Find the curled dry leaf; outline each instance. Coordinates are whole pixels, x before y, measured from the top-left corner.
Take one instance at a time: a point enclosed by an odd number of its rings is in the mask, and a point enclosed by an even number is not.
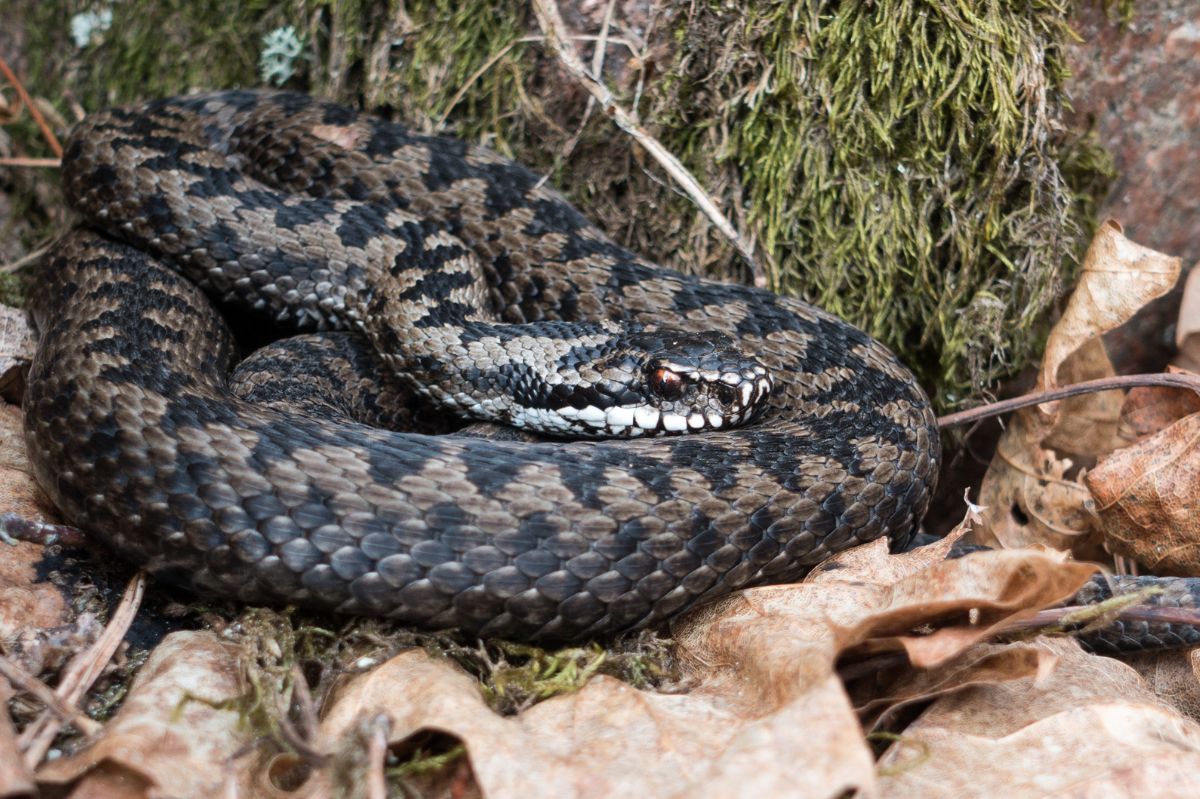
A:
[[[1071,549],[1082,542],[1090,529],[1087,490],[1072,477],[1076,460],[1093,458],[1118,446],[1117,423],[1122,400],[1119,392],[1104,392],[1056,402],[1017,412],[1006,429],[981,487],[979,504],[987,508],[986,523],[974,536],[980,543],[1007,548],[1041,545],[1061,550]],[[1101,335],[1127,321],[1147,302],[1166,293],[1178,279],[1179,261],[1125,239],[1118,224],[1110,220],[1100,226],[1086,255],[1079,283],[1048,340],[1036,388],[1046,389],[1114,373],[1101,341]]]
[[[1176,329],[1176,344],[1178,352],[1174,362],[1180,367],[1194,373],[1200,373],[1200,268],[1193,267],[1185,284]]]
[[[234,759],[236,752],[251,741],[254,732],[240,721],[236,701],[244,690],[236,647],[207,632],[175,632],[163,640],[140,670],[119,713],[105,727],[99,738],[75,755],[48,762],[35,775],[40,783],[74,784],[75,795],[146,797],[171,796],[200,798],[227,795],[255,796],[246,780],[248,764]],[[225,790],[231,781],[243,787],[234,795]]]
[[[1193,413],[1160,431],[1106,457],[1086,477],[1087,486],[1095,498],[1096,508],[1106,545],[1112,552],[1132,558],[1156,575],[1200,575],[1200,413]]]
[[[1133,670],[1116,660],[1085,655],[1073,641],[1043,638],[1033,644],[1057,662],[1057,668],[999,682],[970,686],[935,700],[879,760],[881,797],[1023,797],[1194,796],[1195,775],[1200,772],[1200,727],[1160,704]]]
[[[337,751],[364,719],[387,713],[392,747],[423,732],[441,731],[461,741],[482,793],[492,799],[538,795],[569,797],[628,795],[659,797],[709,795],[757,797],[772,795],[834,796],[875,790],[875,771],[871,750],[836,670],[848,661],[887,653],[925,665],[947,662],[1003,623],[1071,595],[1093,570],[1033,552],[988,552],[946,562],[947,543],[894,557],[878,542],[841,555],[800,585],[755,588],[707,606],[680,620],[673,628],[688,693],[672,695],[642,691],[607,677],[597,677],[575,694],[552,698],[512,718],[500,717],[485,705],[475,681],[449,662],[412,650],[342,685],[329,702],[320,729],[329,751]],[[331,771],[317,773],[298,795],[323,796],[333,789]]]
[[[855,704],[865,727],[875,732],[889,730],[909,707],[926,704],[934,699],[973,687],[1046,674],[1057,666],[1058,659],[1046,649],[1024,644],[995,645],[978,643],[961,655],[937,668],[903,673],[885,692],[867,696]]]

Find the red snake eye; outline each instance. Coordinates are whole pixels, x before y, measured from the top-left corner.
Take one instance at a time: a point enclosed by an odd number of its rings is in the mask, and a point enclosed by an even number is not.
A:
[[[666,400],[679,400],[684,394],[684,381],[682,377],[669,369],[660,367],[652,372],[650,380],[650,388],[656,394]]]

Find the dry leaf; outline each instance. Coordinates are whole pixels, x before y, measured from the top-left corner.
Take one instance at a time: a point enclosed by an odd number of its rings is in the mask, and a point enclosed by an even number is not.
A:
[[[1125,662],[1137,671],[1157,697],[1194,721],[1200,721],[1200,648],[1186,651],[1175,650],[1167,651],[1138,653],[1124,657]]]
[[[1018,411],[1010,420],[998,443],[996,452],[981,485],[979,503],[984,508],[985,524],[972,533],[972,541],[1005,549],[1042,546],[1064,551],[1069,550],[1089,533],[1091,520],[1085,505],[1090,497],[1084,486],[1067,476],[1074,466],[1073,462],[1042,446],[1046,431],[1034,414]]]
[[[0,305],[0,394],[19,397],[24,371],[30,364],[35,347],[35,343],[26,313],[21,309]]]
[[[513,718],[501,718],[483,703],[476,682],[448,662],[435,660],[421,651],[410,651],[351,681],[339,692],[321,727],[327,739],[335,740],[355,731],[362,717],[385,711],[391,720],[394,742],[428,729],[447,732],[464,742],[476,778],[487,797],[690,796],[701,786],[728,786],[714,795],[731,796],[778,795],[791,789],[810,796],[833,796],[872,784],[873,764],[835,676],[807,689],[801,702],[750,725],[726,695],[694,691],[685,696],[647,693],[607,677],[597,677],[576,694],[548,700]],[[329,796],[328,773],[304,786],[301,796]],[[821,741],[798,740],[794,730],[809,723],[822,730]],[[780,759],[792,768],[782,769]]]
[[[904,710],[914,705],[923,705],[935,698],[976,686],[1047,674],[1057,666],[1058,658],[1044,648],[1023,644],[998,645],[980,644],[970,648],[959,657],[938,668],[909,672],[903,675],[882,694],[865,698],[857,707],[867,729],[878,731],[891,725]]]
[[[1043,638],[1034,644],[1057,660],[1057,669],[1021,678],[968,687],[934,701],[919,719],[909,726],[879,761],[881,797],[953,797],[957,799],[1003,796],[1009,799],[1027,797],[1192,796],[1195,791],[1195,775],[1200,772],[1200,727],[1161,705],[1131,669],[1115,660],[1085,655],[1072,640]]]
[[[1189,274],[1183,290],[1180,309],[1176,327],[1176,345],[1179,352],[1173,362],[1185,370],[1195,373],[1200,373],[1200,269],[1193,267]]]
[[[39,783],[73,784],[75,795],[146,797],[170,796],[203,798],[226,795],[228,782],[245,780],[249,763],[233,760],[235,754],[252,740],[255,733],[240,721],[236,701],[244,691],[236,647],[207,632],[179,632],[170,635],[159,644],[138,673],[118,714],[105,726],[101,736],[75,755],[46,763],[35,774]],[[251,796],[245,786],[238,795]]]
[[[1087,475],[1086,484],[1093,495],[1106,545],[1112,552],[1132,558],[1156,575],[1200,575],[1200,412],[1188,416],[1160,431],[1106,457]]]
[[[1200,412],[1200,395],[1194,392],[1165,387],[1136,387],[1130,390],[1122,407],[1118,432],[1124,446],[1140,438],[1156,433],[1178,420],[1190,414]],[[1176,367],[1169,367],[1168,373],[1180,373],[1184,371]]]
[[[1063,384],[1062,366],[1088,343],[1127,321],[1148,302],[1167,293],[1177,282],[1180,271],[1180,259],[1164,255],[1126,239],[1118,222],[1110,219],[1100,225],[1087,251],[1078,283],[1061,318],[1052,330],[1047,341],[1038,383],[1040,390]],[[1054,402],[1041,405],[1042,412],[1048,416],[1056,411]]]
[[[1066,551],[1080,545],[1091,528],[1086,504],[1090,496],[1074,477],[1076,463],[1062,454],[1091,459],[1120,444],[1116,431],[1122,399],[1119,392],[1104,392],[1018,411],[1012,418],[981,486],[979,504],[987,508],[985,525],[973,536],[977,542],[1007,548],[1041,545]],[[1101,336],[1128,320],[1146,303],[1168,291],[1178,278],[1179,261],[1129,241],[1111,219],[1100,226],[1087,252],[1080,280],[1062,316],[1049,335],[1037,386],[1039,390],[1112,374],[1112,368],[1102,347]]]

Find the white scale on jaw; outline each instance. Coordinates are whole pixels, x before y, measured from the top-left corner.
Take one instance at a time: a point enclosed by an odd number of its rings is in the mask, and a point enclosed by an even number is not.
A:
[[[600,408],[590,405],[580,409],[569,406],[556,409],[523,408],[513,422],[515,426],[569,433],[584,428],[604,431],[617,436],[632,428],[632,434],[653,433],[660,429],[667,432],[682,432],[686,430],[719,429],[726,423],[736,424],[743,420],[743,412],[736,413],[727,419],[713,411],[684,414],[664,413],[651,406]],[[770,390],[770,379],[760,377],[756,383],[744,382],[739,386],[743,407],[747,407],[755,394],[762,396]],[[723,383],[738,376],[732,375],[722,377]]]
[[[698,429],[704,426],[705,416],[699,413],[693,413],[689,416],[668,413],[664,414],[651,406],[641,406],[634,408],[616,407],[605,410],[590,405],[580,410],[569,406],[552,411],[537,409],[526,409],[525,416],[551,422],[552,427],[559,429],[569,429],[573,422],[581,422],[585,425],[597,429],[606,429],[614,433],[620,433],[631,427],[638,431],[653,432],[658,429],[660,420],[662,429],[671,432],[679,432],[689,428]],[[722,419],[713,413],[708,419],[713,427],[719,427]]]

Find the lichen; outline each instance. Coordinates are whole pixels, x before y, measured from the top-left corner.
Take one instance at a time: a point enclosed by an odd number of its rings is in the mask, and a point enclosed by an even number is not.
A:
[[[259,73],[263,82],[277,86],[283,85],[295,74],[297,58],[301,55],[304,45],[292,25],[278,27],[262,38],[262,50],[259,57]]]

